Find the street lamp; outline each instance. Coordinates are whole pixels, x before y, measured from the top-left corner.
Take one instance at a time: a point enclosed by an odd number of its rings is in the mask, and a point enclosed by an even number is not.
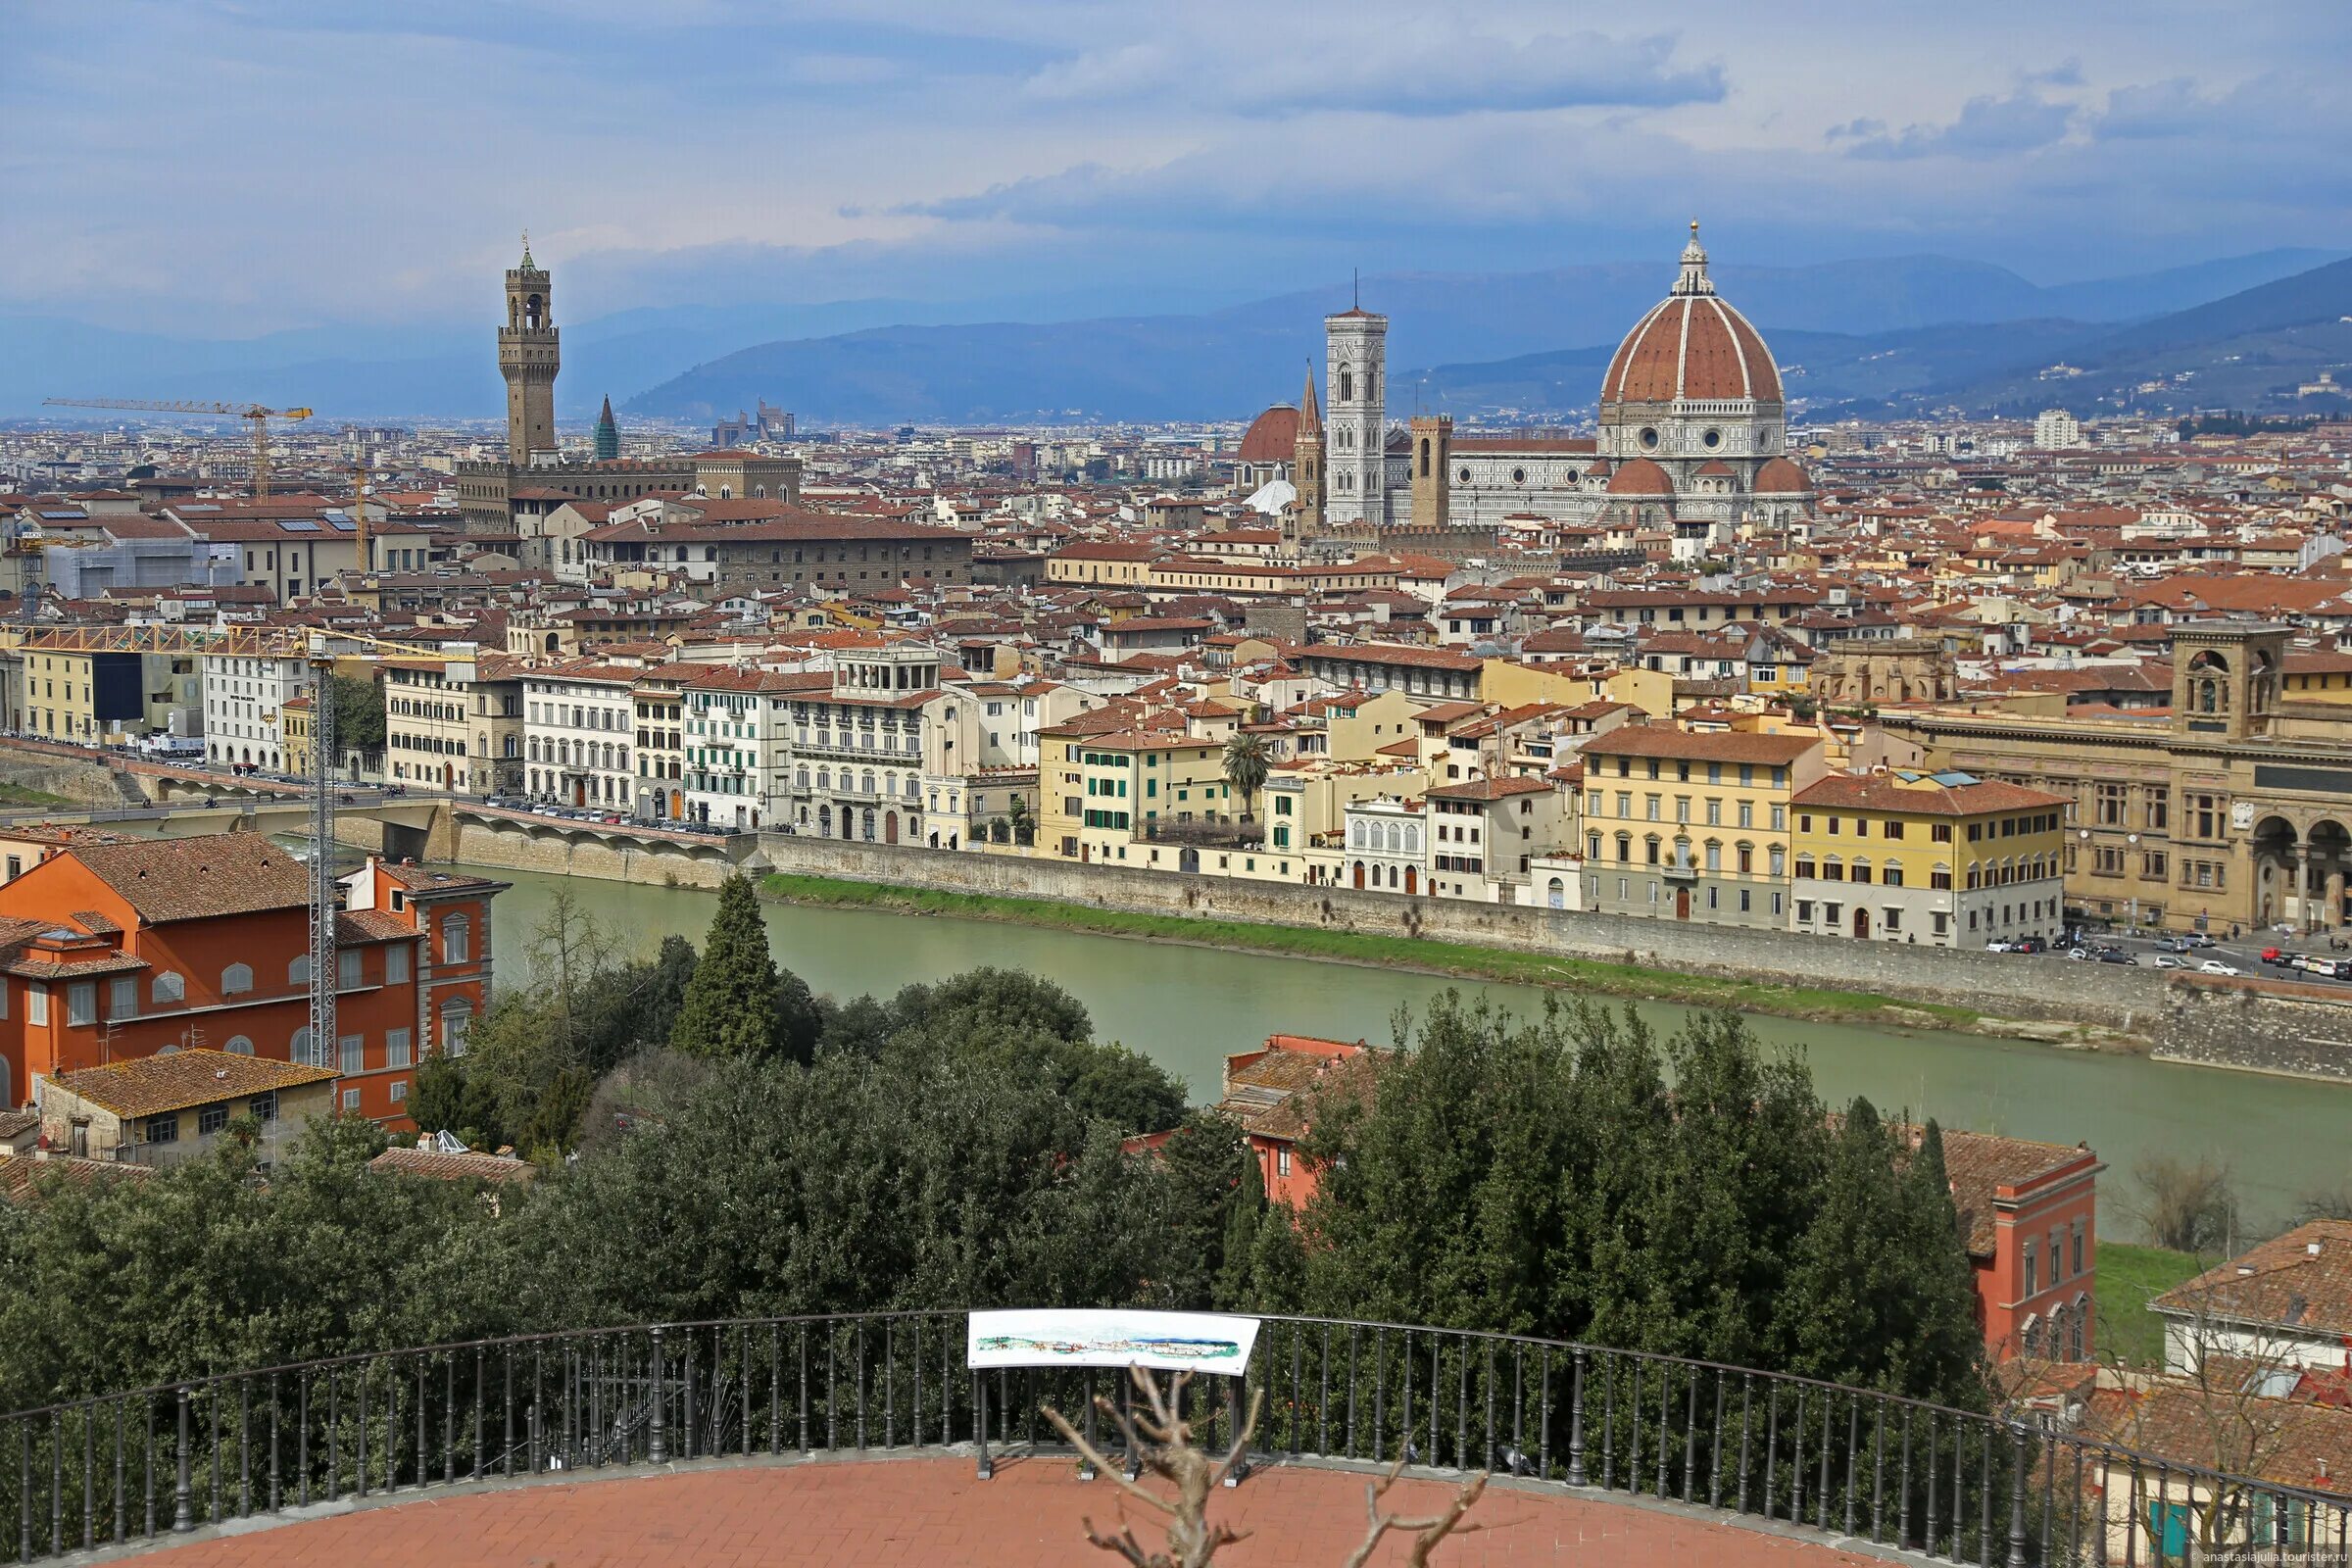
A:
[[[2132,872],[2133,880],[2130,903],[2130,914],[2128,928],[2128,933],[2136,937],[2137,903],[2136,888],[2136,872]],[[2127,864],[2130,856],[2140,841],[2140,835],[2136,831],[2126,834],[2127,846]]]

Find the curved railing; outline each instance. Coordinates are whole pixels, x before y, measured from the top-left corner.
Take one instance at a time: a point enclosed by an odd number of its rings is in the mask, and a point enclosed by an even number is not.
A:
[[[664,1324],[506,1338],[351,1355],[192,1380],[1,1416],[0,1467],[0,1548],[20,1560],[162,1537],[241,1518],[487,1480],[785,1454],[926,1450],[971,1454],[983,1475],[1006,1451],[1061,1451],[1041,1413],[1050,1404],[1094,1425],[1092,1395],[1127,1396],[1122,1374],[1072,1370],[968,1372],[963,1312],[905,1312]],[[1263,1396],[1250,1457],[1396,1460],[1442,1471],[1491,1470],[1592,1493],[1634,1494],[1744,1515],[1958,1562],[2146,1564],[2346,1560],[2352,1496],[2289,1488],[2157,1458],[2070,1433],[2056,1419],[1997,1417],[1780,1374],[1527,1337],[1326,1319],[1265,1318],[1245,1378],[1203,1380],[1188,1392],[1203,1446],[1224,1448],[1249,1398]]]

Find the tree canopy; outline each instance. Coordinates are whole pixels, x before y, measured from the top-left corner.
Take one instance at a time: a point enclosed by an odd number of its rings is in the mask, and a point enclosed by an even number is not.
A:
[[[318,1122],[272,1151],[247,1137],[147,1179],[79,1186],[46,1178],[30,1202],[0,1205],[0,1264],[23,1288],[0,1298],[0,1398],[7,1406],[368,1347],[629,1321],[1044,1302],[1292,1310],[1548,1336],[1792,1371],[1969,1405],[1983,1400],[1970,1274],[1935,1126],[1903,1128],[1861,1100],[1831,1115],[1800,1058],[1763,1051],[1735,1015],[1695,1016],[1662,1039],[1629,1013],[1566,1005],[1529,1022],[1447,996],[1361,1075],[1339,1075],[1305,1106],[1319,1189],[1302,1215],[1272,1201],[1241,1126],[1210,1109],[1187,1113],[1181,1084],[1139,1054],[1096,1038],[1085,1006],[1049,979],[992,967],[836,1004],[773,963],[748,881],[724,891],[703,955],[679,939],[630,960],[576,908],[554,908],[530,941],[536,981],[489,1009],[464,1056],[421,1062],[409,1103],[420,1125],[538,1158],[542,1175],[487,1203],[464,1185],[365,1173],[383,1138],[364,1121]],[[1150,1156],[1125,1141],[1165,1132]]]

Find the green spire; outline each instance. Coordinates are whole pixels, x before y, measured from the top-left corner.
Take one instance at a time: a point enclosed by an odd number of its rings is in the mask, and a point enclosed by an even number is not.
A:
[[[594,456],[597,461],[612,461],[619,457],[619,436],[608,394],[604,399],[601,414],[594,431]]]
[[[528,240],[527,229],[523,229],[521,237],[522,241],[522,256],[520,266],[521,270],[535,270],[535,264],[532,257]]]

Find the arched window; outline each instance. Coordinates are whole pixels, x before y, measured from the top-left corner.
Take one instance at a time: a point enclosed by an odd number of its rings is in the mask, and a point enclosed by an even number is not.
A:
[[[184,982],[182,976],[174,971],[165,971],[154,975],[150,987],[151,1001],[157,1004],[180,1002],[184,1000]]]
[[[242,994],[253,990],[253,974],[250,966],[242,963],[228,965],[221,973],[220,994],[225,996]]]
[[[1340,374],[1339,401],[1345,402],[1352,401],[1354,384],[1352,368],[1343,366]]]
[[[288,963],[287,979],[290,987],[304,987],[309,984],[311,976],[311,963],[309,955],[305,954],[297,956]]]
[[[1704,846],[1704,868],[1710,872],[1719,872],[1722,868],[1722,846],[1719,841],[1709,839]]]
[[[1784,874],[1787,857],[1787,851],[1781,846],[1772,846],[1769,851],[1769,874],[1777,879]]]
[[[254,1054],[253,1042],[242,1034],[230,1038],[222,1048],[226,1053],[250,1055]]]
[[[2067,1342],[2065,1348],[2065,1356],[2069,1361],[2082,1362],[2086,1356],[2085,1327],[2090,1303],[2085,1293],[2078,1296],[2067,1315]]]
[[[470,924],[466,915],[452,914],[444,917],[440,923],[442,950],[441,958],[444,963],[458,964],[469,961],[470,938]]]
[[[306,1065],[325,1065],[314,1048],[314,1039],[311,1029],[306,1025],[297,1029],[290,1039],[288,1059],[294,1063]]]

